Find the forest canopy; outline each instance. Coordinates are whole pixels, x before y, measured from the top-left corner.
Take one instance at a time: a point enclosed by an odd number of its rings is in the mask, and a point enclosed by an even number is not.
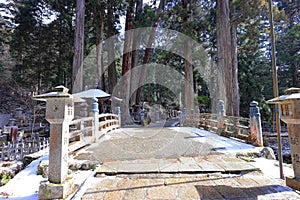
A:
[[[217,99],[223,99],[227,103],[226,111],[228,115],[249,116],[249,103],[254,100],[258,101],[264,115],[269,117],[270,111],[265,101],[273,97],[270,31],[268,0],[180,0],[149,1],[137,0],[24,0],[8,0],[0,2],[0,69],[1,83],[24,89],[32,94],[48,91],[61,84],[75,92],[96,87],[113,94],[121,80],[121,88],[117,96],[128,100],[131,105],[146,101],[152,104],[176,104],[179,108],[186,107],[190,110],[196,106],[211,111],[215,111]],[[296,0],[273,0],[273,5],[279,92],[291,87],[299,87],[300,37],[300,2]],[[180,82],[176,82],[176,77],[169,77],[163,72],[164,83],[149,83],[151,65],[168,66],[171,74],[178,74],[184,78]],[[133,70],[141,66],[146,66],[140,68],[137,77],[127,75]],[[166,87],[162,84],[176,85],[184,91]],[[129,31],[146,28],[147,32]],[[177,54],[175,48],[181,49],[183,55]],[[199,44],[201,50],[194,48],[193,43]],[[171,30],[178,34],[172,35],[166,30]],[[139,87],[131,86],[137,80]],[[178,37],[182,34],[187,37]]]

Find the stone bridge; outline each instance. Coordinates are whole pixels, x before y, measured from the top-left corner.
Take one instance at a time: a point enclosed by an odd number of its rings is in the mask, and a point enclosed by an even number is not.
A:
[[[225,116],[221,100],[218,115],[206,114],[189,116],[185,115],[180,118],[181,126],[187,122],[192,121],[196,128],[188,127],[165,127],[159,122],[146,127],[120,128],[120,112],[113,114],[99,114],[97,97],[92,97],[92,107],[90,117],[79,118],[74,120],[74,102],[82,100],[69,94],[66,88],[59,86],[59,91],[33,97],[38,100],[47,100],[46,117],[50,124],[49,178],[47,182],[41,182],[39,190],[39,199],[65,198],[75,190],[72,178],[68,178],[68,171],[69,159],[72,155],[74,159],[78,161],[82,160],[91,162],[95,165],[102,165],[97,169],[98,173],[110,175],[114,174],[143,173],[206,173],[210,172],[237,173],[259,170],[256,166],[237,158],[237,152],[242,155],[244,151],[251,151],[256,147],[241,142],[235,139],[231,139],[221,136],[223,132],[230,136],[243,134],[258,146],[262,146],[262,140],[259,110],[255,101],[250,104],[250,118],[247,126],[240,123],[240,119]],[[258,155],[271,156],[262,147]]]

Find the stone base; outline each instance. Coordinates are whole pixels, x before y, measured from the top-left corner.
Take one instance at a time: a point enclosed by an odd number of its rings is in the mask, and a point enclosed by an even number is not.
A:
[[[74,184],[73,180],[72,178],[68,178],[64,183],[58,184],[52,183],[48,181],[44,181],[40,182],[39,192],[38,195],[38,199],[42,200],[45,199],[63,199],[67,198],[70,194],[74,193],[78,186]]]
[[[296,190],[300,191],[300,179],[291,177],[286,177],[286,185],[294,189],[295,190]]]

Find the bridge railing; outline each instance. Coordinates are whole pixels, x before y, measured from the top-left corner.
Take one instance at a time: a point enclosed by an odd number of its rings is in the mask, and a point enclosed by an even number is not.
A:
[[[224,133],[235,134],[237,135],[235,136],[239,136],[243,138],[245,136],[247,136],[247,138],[250,134],[250,118],[246,118],[230,116],[224,116],[225,120],[224,129]]]
[[[116,129],[120,127],[120,123],[119,116],[115,114],[110,114],[111,113],[107,114],[100,114],[99,117],[99,131],[106,133],[112,130]]]
[[[92,117],[86,117],[84,118],[76,119],[71,121],[69,125],[69,151],[74,151],[92,142],[93,141],[94,129],[94,118]]]
[[[218,114],[204,113],[191,114],[185,115],[182,119],[182,126],[190,126],[204,129],[218,134],[223,136],[230,137],[242,140],[247,143],[252,144],[258,146],[263,146],[262,136],[261,123],[259,111],[256,102],[252,102],[253,105],[249,107],[251,107],[250,118],[237,117],[231,116],[225,116],[223,112],[219,112]]]
[[[90,144],[96,141],[100,136],[105,134],[112,130],[116,129],[120,127],[119,119],[119,115],[108,113],[104,113],[106,114],[102,114],[98,115],[99,120],[98,121],[98,125],[97,127],[95,123],[97,120],[96,121],[94,117],[89,117],[81,118],[73,120],[69,123],[69,151],[74,151],[88,144]]]

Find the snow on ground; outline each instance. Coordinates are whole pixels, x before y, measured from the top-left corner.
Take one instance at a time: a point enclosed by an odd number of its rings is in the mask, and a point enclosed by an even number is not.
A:
[[[45,155],[29,164],[25,169],[21,171],[12,179],[5,185],[0,188],[0,199],[17,200],[38,200],[38,193],[40,182],[47,180],[40,175],[37,175],[37,168],[41,160],[49,160],[49,156],[47,152]],[[89,177],[96,172],[89,170],[81,170],[72,174],[73,179],[75,185],[82,185],[88,177]]]
[[[274,160],[262,158],[255,158],[254,161],[256,162],[251,162],[251,164],[259,168],[260,168],[264,175],[265,176],[273,178],[280,178],[280,170],[279,165],[277,160]],[[294,176],[294,172],[291,164],[287,164],[283,163],[283,173],[285,177],[292,177]]]
[[[29,164],[25,169],[21,171],[12,179],[5,185],[1,187],[0,186],[0,191],[1,199],[12,199],[16,200],[20,199],[25,200],[31,200],[38,199],[38,193],[39,185],[42,180],[45,180],[41,175],[37,175],[37,165],[38,167],[40,161],[48,159],[48,154],[45,155]],[[5,198],[7,194],[9,198]]]

